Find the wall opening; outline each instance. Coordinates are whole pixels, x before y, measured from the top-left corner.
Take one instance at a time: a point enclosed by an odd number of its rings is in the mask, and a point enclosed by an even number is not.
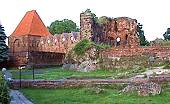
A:
[[[116,46],[119,46],[121,41],[120,37],[116,38]]]

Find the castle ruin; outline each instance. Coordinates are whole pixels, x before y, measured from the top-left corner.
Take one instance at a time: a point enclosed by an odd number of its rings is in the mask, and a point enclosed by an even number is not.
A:
[[[137,20],[126,17],[110,18],[106,18],[106,23],[101,24],[96,22],[92,17],[91,13],[85,13],[85,12],[80,14],[80,32],[65,33],[61,34],[51,35],[39,16],[35,10],[32,11],[28,11],[19,24],[13,33],[10,35],[9,40],[10,55],[10,59],[14,66],[29,65],[36,64],[34,65],[41,66],[58,65],[62,65],[66,53],[74,47],[76,43],[85,38],[93,41],[99,44],[107,44],[112,46],[112,48],[102,51],[101,54],[102,58],[109,58],[122,57],[126,56],[127,57],[145,55],[154,55],[154,57],[163,60],[169,58],[170,54],[170,47],[153,46],[145,47],[140,47],[139,42],[139,38],[137,32]]]

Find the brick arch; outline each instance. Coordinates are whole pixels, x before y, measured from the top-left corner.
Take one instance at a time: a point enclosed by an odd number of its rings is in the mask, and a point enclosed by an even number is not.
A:
[[[12,52],[13,50],[13,53],[20,51],[20,49],[22,45],[21,40],[17,39],[15,39],[13,43],[13,47],[12,45],[13,49]]]

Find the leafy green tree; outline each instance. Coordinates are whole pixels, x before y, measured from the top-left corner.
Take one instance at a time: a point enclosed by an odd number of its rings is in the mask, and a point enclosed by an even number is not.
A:
[[[7,61],[8,57],[8,46],[7,46],[5,41],[7,37],[5,33],[4,32],[4,28],[0,23],[0,63],[6,61]]]
[[[170,40],[170,28],[167,28],[167,31],[163,34],[164,40]]]
[[[140,40],[140,44],[141,46],[145,46],[149,45],[149,43],[146,39],[144,35],[143,25],[139,23],[137,25],[137,32]]]
[[[48,28],[50,32],[50,33],[54,35],[55,34],[67,33],[74,32],[78,32],[79,30],[78,26],[76,25],[77,24],[72,21],[73,20],[66,19],[60,21],[58,20],[57,20],[51,23],[51,24]]]

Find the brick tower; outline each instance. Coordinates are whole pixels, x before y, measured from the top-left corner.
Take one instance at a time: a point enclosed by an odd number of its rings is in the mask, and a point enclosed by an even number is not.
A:
[[[23,18],[13,33],[10,35],[9,40],[10,58],[14,63],[12,63],[16,66],[20,66],[24,65],[25,66],[29,65],[29,66],[35,63],[38,65],[46,65],[54,63],[55,64],[57,63],[56,59],[57,59],[61,62],[62,57],[63,59],[63,54],[56,53],[55,51],[51,52],[50,48],[50,37],[52,37],[52,36],[42,21],[40,17],[36,11],[34,10],[30,11],[28,11]],[[43,47],[44,46],[48,46],[44,48],[48,48],[45,50]],[[44,43],[46,44],[48,45],[44,45]],[[46,51],[48,49],[48,52]],[[59,56],[60,58],[58,58]]]
[[[84,12],[85,13],[81,13],[80,16],[80,38],[82,39],[86,38],[91,40],[93,33],[93,20],[91,14],[92,13],[88,13]]]

